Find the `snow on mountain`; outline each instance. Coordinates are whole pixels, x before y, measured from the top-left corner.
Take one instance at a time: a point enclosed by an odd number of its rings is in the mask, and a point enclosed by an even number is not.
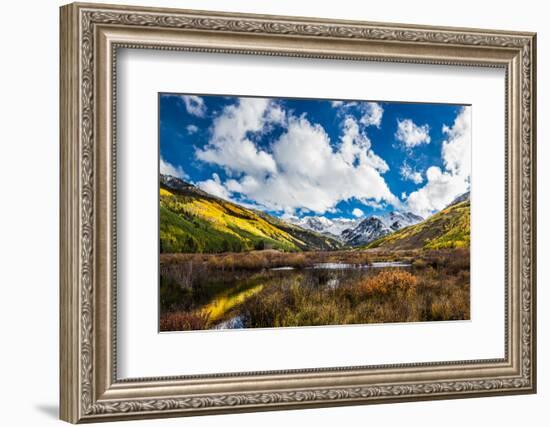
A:
[[[334,237],[352,246],[358,246],[368,243],[394,231],[398,230],[407,226],[415,224],[423,220],[423,218],[410,212],[402,212],[392,211],[385,215],[381,216],[371,216],[364,218],[354,219],[340,218],[330,219],[323,216],[306,216],[301,218],[293,217],[288,220],[293,223],[303,228]]]
[[[344,242],[352,246],[358,246],[366,244],[386,235],[403,228],[417,223],[423,220],[423,218],[410,212],[402,212],[392,211],[382,216],[369,216],[358,224],[354,229],[345,231],[341,236]]]
[[[423,220],[423,218],[410,212],[404,212],[392,211],[384,215],[353,219],[351,218],[328,218],[324,216],[305,216],[301,218],[295,216],[284,218],[284,220],[303,228],[338,240],[350,246],[360,246],[371,242],[377,239],[400,229],[417,223]],[[207,194],[193,185],[179,179],[168,175],[160,175],[160,182],[169,188],[177,190],[183,190],[192,191],[198,194]],[[469,197],[469,192],[458,197],[452,204],[465,200]]]
[[[344,242],[352,246],[359,246],[368,243],[394,231],[391,227],[387,225],[383,218],[376,216],[369,216],[358,224],[355,228],[346,230],[342,234],[341,236]]]
[[[175,177],[171,175],[164,174],[160,174],[159,177],[160,183],[171,189],[178,190],[191,189],[196,188],[191,184],[179,178]]]
[[[394,231],[408,226],[413,225],[423,220],[422,217],[411,212],[399,212],[393,211],[388,214],[382,218],[385,223]]]
[[[290,222],[303,228],[322,234],[327,234],[339,238],[346,229],[354,228],[361,220],[359,219],[354,219],[340,218],[330,219],[323,216],[306,216],[301,218],[293,217],[289,219]]]

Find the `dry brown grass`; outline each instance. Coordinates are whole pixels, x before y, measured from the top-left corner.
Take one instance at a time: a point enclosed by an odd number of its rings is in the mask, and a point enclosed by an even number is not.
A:
[[[404,251],[396,252],[384,251],[376,250],[334,251],[290,252],[283,252],[276,250],[266,250],[237,253],[232,252],[217,254],[192,254],[188,253],[174,254],[161,254],[160,259],[161,268],[167,268],[171,266],[179,266],[187,264],[222,270],[259,270],[265,268],[273,268],[285,266],[300,268],[311,266],[318,263],[334,263],[338,262],[364,265],[379,261],[397,261],[410,262],[417,257],[417,251]]]
[[[212,255],[193,254],[165,255],[161,257],[161,275],[189,292],[202,292],[200,287],[194,289],[193,279],[210,277],[217,272],[230,270],[235,277],[248,277],[251,271],[259,271],[258,277],[271,277],[271,273],[265,269],[283,266],[291,266],[298,269],[322,262],[340,262],[352,264],[367,264],[378,261],[399,261],[411,263],[411,267],[406,269],[384,269],[355,283],[334,288],[323,286],[308,286],[300,280],[266,286],[258,293],[245,300],[229,314],[240,314],[247,327],[268,327],[354,324],[454,320],[466,320],[470,318],[470,255],[468,250],[456,249],[452,250],[408,251],[391,252],[380,250],[288,253],[270,250],[247,253]],[[182,306],[166,304],[166,309],[175,313],[163,315],[161,322],[161,330],[183,330],[209,328],[208,319],[190,314],[198,310],[196,305],[184,310]],[[170,289],[165,287],[166,301],[189,299],[178,290],[174,289],[174,297],[166,292]]]
[[[417,278],[409,272],[401,270],[385,270],[374,276],[368,278],[359,285],[359,289],[367,296],[374,295],[387,295],[388,293],[398,291],[408,293],[416,293]]]
[[[160,330],[164,332],[171,331],[194,330],[200,330],[205,329],[208,324],[208,314],[200,313],[172,312],[161,314],[160,323]]]

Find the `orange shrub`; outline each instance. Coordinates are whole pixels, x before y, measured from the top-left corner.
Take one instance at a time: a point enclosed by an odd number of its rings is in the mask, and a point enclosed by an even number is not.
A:
[[[367,278],[360,286],[361,286],[362,291],[368,295],[372,295],[376,294],[381,295],[385,295],[390,292],[394,292],[397,290],[407,292],[415,292],[417,284],[417,278],[409,272],[400,270],[385,270],[372,277]]]

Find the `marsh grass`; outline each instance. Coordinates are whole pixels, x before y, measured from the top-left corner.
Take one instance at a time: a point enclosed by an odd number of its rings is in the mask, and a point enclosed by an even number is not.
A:
[[[467,249],[404,251],[352,251],[285,253],[270,250],[253,252],[248,254],[224,254],[215,256],[195,254],[165,255],[161,257],[161,330],[210,329],[218,323],[238,314],[246,328],[277,327],[455,320],[468,320],[470,315],[470,255]],[[410,268],[369,269],[374,272],[334,287],[321,285],[299,270],[324,262],[368,265],[378,261],[399,261],[412,264]],[[297,269],[291,276],[276,275],[270,268],[291,266]],[[319,282],[328,283],[329,277],[322,277],[333,272],[316,272]],[[232,280],[223,282],[216,276],[228,273]],[[215,307],[215,311],[208,311],[207,307]],[[224,301],[216,306],[215,300]]]
[[[188,313],[180,311],[178,312],[173,312],[163,313],[160,318],[160,330],[164,331],[200,330],[206,328],[209,322],[209,315],[206,313]]]
[[[297,252],[284,252],[276,250],[262,250],[241,253],[231,252],[216,254],[195,254],[189,253],[161,254],[160,259],[161,269],[169,269],[172,265],[179,269],[184,269],[190,266],[200,266],[213,269],[228,270],[258,270],[264,268],[273,268],[287,266],[298,268],[308,267],[318,263],[343,263],[367,265],[379,261],[395,261],[412,262],[420,251],[404,251],[396,252],[380,250],[372,250],[368,251],[360,250],[325,251]]]

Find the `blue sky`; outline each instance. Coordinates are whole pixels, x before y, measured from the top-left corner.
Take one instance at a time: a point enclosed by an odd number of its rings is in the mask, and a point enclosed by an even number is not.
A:
[[[471,107],[459,105],[373,101],[267,98],[159,93],[160,172],[180,177],[215,195],[283,217],[317,215],[333,218],[353,218],[395,210],[411,211],[426,216],[444,207],[470,187]]]

